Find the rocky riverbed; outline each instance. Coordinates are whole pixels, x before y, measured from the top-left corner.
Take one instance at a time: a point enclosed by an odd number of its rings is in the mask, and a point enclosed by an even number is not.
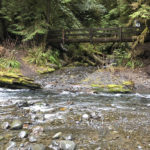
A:
[[[20,90],[0,89],[0,150],[69,150],[124,150],[122,149],[131,150],[146,150],[150,149],[150,94],[146,93],[136,93],[138,92],[124,94],[122,93],[110,93],[96,92],[91,85],[93,82],[106,84],[117,84],[119,80],[124,80],[124,76],[120,76],[117,81],[112,83],[113,79],[112,76],[115,72],[108,74],[108,70],[102,77],[101,72],[107,70],[97,70],[97,68],[89,67],[80,67],[76,68],[67,68],[42,77],[37,77],[36,80],[42,85],[43,89],[35,90]],[[104,78],[110,79],[104,82]],[[135,88],[138,88],[137,84],[135,82]]]

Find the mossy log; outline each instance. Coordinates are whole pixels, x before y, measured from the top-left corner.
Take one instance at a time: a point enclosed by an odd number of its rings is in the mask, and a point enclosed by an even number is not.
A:
[[[38,84],[33,82],[35,81],[34,80],[26,77],[19,74],[9,73],[0,72],[0,87],[2,87],[14,89],[39,89],[42,87]]]

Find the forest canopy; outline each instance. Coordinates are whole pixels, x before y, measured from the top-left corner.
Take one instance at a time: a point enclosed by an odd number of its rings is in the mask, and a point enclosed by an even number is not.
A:
[[[81,0],[80,2],[77,0],[18,0],[0,0],[0,38],[3,39],[9,35],[14,36],[19,36],[24,41],[32,40],[39,35],[46,35],[49,29],[66,29],[86,27],[110,27],[129,26],[133,25],[135,19],[139,21],[146,26],[149,25],[150,15],[149,13],[150,9],[149,2],[145,0]]]

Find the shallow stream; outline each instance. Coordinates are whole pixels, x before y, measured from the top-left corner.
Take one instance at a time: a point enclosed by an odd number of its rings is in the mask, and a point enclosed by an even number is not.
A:
[[[96,94],[80,92],[58,91],[53,91],[46,89],[33,91],[29,90],[12,90],[0,88],[0,124],[3,124],[3,122],[8,122],[11,124],[12,120],[18,119],[22,121],[24,125],[23,126],[24,129],[16,130],[4,129],[0,128],[0,150],[4,150],[9,146],[7,146],[10,141],[14,141],[16,143],[16,147],[22,147],[23,150],[23,144],[28,142],[30,143],[28,138],[30,135],[31,131],[34,126],[42,126],[44,130],[42,134],[34,143],[41,143],[46,146],[49,146],[52,142],[52,136],[59,132],[62,132],[62,136],[68,135],[72,135],[72,139],[76,144],[76,149],[79,150],[146,150],[150,149],[150,94],[110,94],[102,93]],[[28,130],[28,137],[21,139],[18,138],[18,135],[21,130]]]

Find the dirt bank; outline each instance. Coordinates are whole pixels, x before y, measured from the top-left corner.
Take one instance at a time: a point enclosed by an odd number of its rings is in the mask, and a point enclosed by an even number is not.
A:
[[[34,78],[43,85],[43,87],[49,88],[55,90],[60,89],[58,90],[79,91],[90,91],[92,90],[91,85],[94,84],[98,84],[100,83],[104,85],[109,84],[119,84],[125,81],[132,81],[134,84],[135,89],[134,92],[138,92],[142,93],[142,92],[146,93],[150,93],[150,77],[148,73],[148,69],[143,67],[144,68],[136,69],[121,68],[117,67],[115,68],[110,66],[104,69],[96,67],[73,67],[63,68],[52,73],[45,75],[40,76],[37,72],[38,68],[36,66],[32,65],[23,60],[26,55],[26,51],[15,51],[15,55],[17,60],[20,62],[21,66],[20,70],[23,75],[28,77],[32,77]]]

